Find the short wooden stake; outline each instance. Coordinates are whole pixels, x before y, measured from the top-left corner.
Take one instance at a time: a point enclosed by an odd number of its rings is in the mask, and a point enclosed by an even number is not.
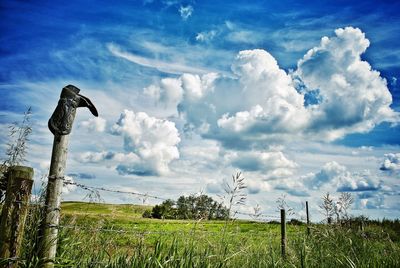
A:
[[[285,209],[281,209],[281,253],[283,258],[287,257],[286,256],[286,220]]]
[[[0,259],[9,260],[5,267],[19,267],[18,263],[20,251],[20,247],[22,242],[26,217],[27,215],[33,180],[32,180],[34,172],[32,168],[23,166],[14,166],[10,168],[6,193],[5,202],[2,209],[0,227]]]
[[[307,227],[307,234],[310,235],[310,225],[309,212],[308,201],[306,201],[306,211]]]

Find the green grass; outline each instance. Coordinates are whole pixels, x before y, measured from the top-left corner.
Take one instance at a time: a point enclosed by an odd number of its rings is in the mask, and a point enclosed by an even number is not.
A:
[[[63,202],[62,207],[62,216],[56,266],[61,267],[259,267],[400,267],[400,242],[395,231],[375,225],[366,226],[364,231],[354,228],[346,228],[337,226],[313,225],[310,237],[306,233],[306,225],[287,225],[287,258],[281,258],[280,237],[280,225],[237,220],[233,221],[202,221],[145,219],[140,216],[147,207],[132,205],[119,205],[93,204],[78,202]],[[28,260],[20,263],[20,267],[38,267],[39,263],[34,251],[37,234],[37,219],[30,217],[25,238],[22,258]],[[37,211],[31,215],[38,215]]]

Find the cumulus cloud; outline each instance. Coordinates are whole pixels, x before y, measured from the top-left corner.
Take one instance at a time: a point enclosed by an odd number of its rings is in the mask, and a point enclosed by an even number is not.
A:
[[[124,110],[119,119],[112,127],[111,134],[123,137],[124,144],[124,152],[114,152],[110,151],[94,152],[88,152],[82,153],[79,157],[79,161],[86,163],[96,163],[105,162],[111,166],[115,166],[118,173],[122,175],[131,174],[142,176],[157,175],[166,175],[169,171],[169,164],[174,160],[179,158],[179,152],[177,146],[180,141],[179,133],[173,122],[166,120],[152,117],[143,112],[136,113],[129,110]]]
[[[124,156],[132,158],[128,162],[118,165],[117,169],[119,173],[124,174],[149,175],[163,175],[169,172],[169,165],[171,161],[179,158],[179,153],[177,145],[180,141],[179,133],[173,122],[152,117],[143,112],[136,113],[129,110],[124,110],[116,124],[112,128],[113,135],[121,135],[124,139],[124,149],[126,153]],[[113,157],[115,159],[117,155]]]
[[[267,192],[271,190],[271,186],[268,182],[255,180],[249,179],[247,179],[246,182],[246,188],[249,194],[257,194],[261,192]]]
[[[106,120],[100,117],[93,117],[95,118],[91,118],[85,121],[80,122],[79,126],[85,128],[89,131],[91,131],[104,132],[104,131],[106,127]]]
[[[385,154],[384,157],[385,157],[383,162],[380,168],[380,170],[394,172],[400,172],[400,153],[388,153],[390,154]]]
[[[302,182],[298,180],[295,180],[292,178],[288,179],[285,179],[278,182],[277,183],[274,187],[274,189],[284,191],[293,196],[299,196],[303,197],[305,196],[309,196],[309,194],[306,188]]]
[[[180,101],[182,100],[183,94],[182,82],[181,79],[165,78],[160,81],[159,85],[151,85],[144,89],[144,94],[156,101],[158,101],[164,104],[166,108],[171,108],[175,110]]]
[[[105,160],[109,160],[113,158],[115,155],[116,154],[112,152],[108,152],[102,151],[104,152],[87,152],[83,153],[79,156],[79,160],[84,163],[96,163],[101,162]]]
[[[380,76],[379,72],[372,69],[369,63],[361,59],[361,55],[366,51],[370,43],[363,32],[357,28],[348,27],[335,30],[336,37],[322,37],[320,45],[308,51],[304,57],[298,63],[298,68],[296,72],[308,89],[318,89],[322,101],[312,113],[312,119],[308,130],[323,133],[330,141],[341,137],[348,133],[369,131],[378,124],[384,121],[394,122],[398,120],[398,114],[391,109],[392,97],[388,89],[386,80]]]
[[[251,152],[231,152],[225,156],[232,166],[237,167],[244,171],[261,171],[267,174],[267,178],[277,178],[286,177],[292,175],[292,170],[297,167],[296,163],[286,158],[283,153],[278,151],[266,152],[253,151]]]
[[[341,165],[334,161],[325,164],[319,172],[315,174],[309,174],[302,178],[305,184],[312,189],[316,190],[320,188],[325,185],[330,185],[336,187],[338,192],[351,192],[374,191],[379,190],[382,186],[382,182],[379,181],[370,171],[366,170],[362,172],[349,172],[345,166]]]
[[[383,209],[387,208],[385,204],[385,196],[381,195],[376,195],[371,194],[367,195],[358,195],[356,200],[356,204],[355,204],[358,209]]]
[[[194,10],[194,8],[190,5],[186,6],[181,6],[179,9],[180,16],[181,16],[183,20],[187,20],[192,14]]]
[[[340,181],[338,186],[337,191],[342,192],[354,192],[371,191],[375,191],[379,190],[382,186],[382,183],[377,180],[369,171],[365,171],[361,173],[358,173],[346,174],[346,176],[343,176]]]
[[[323,185],[330,182],[337,180],[339,180],[346,175],[347,169],[346,171],[346,167],[341,165],[334,161],[325,164],[319,172],[310,176],[309,177],[307,181],[308,181],[308,185],[312,187],[314,189],[318,189]]]
[[[390,108],[392,97],[387,87],[386,80],[365,61],[360,58],[370,44],[360,29],[349,27],[342,29],[337,29],[333,38],[323,37],[320,45],[312,49],[299,61],[297,70],[290,74],[281,69],[273,56],[263,49],[246,50],[239,52],[232,65],[233,78],[215,74],[199,75],[185,74],[177,78],[167,78],[173,80],[162,80],[160,84],[148,87],[148,93],[156,100],[176,106],[179,113],[186,122],[186,129],[197,131],[204,138],[218,140],[226,148],[252,148],[273,142],[304,138],[317,140],[330,141],[340,138],[350,133],[358,133],[368,131],[381,122],[397,122],[399,118],[398,114]]]

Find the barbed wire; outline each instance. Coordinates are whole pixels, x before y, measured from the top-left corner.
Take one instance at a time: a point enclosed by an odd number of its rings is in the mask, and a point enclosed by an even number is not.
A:
[[[66,181],[62,182],[66,185],[74,185],[83,189],[89,190],[91,189],[101,191],[111,192],[116,193],[129,194],[139,196],[146,198],[152,198],[160,200],[168,200],[168,198],[164,198],[157,196],[147,194],[143,193],[136,192],[130,191],[126,191],[111,189],[109,189],[102,187],[89,186],[74,182]]]
[[[102,187],[90,186],[75,182],[66,181],[64,177],[60,177],[54,178],[54,176],[49,176],[49,178],[58,179],[63,180],[63,185],[73,185],[78,187],[84,190],[91,191],[102,191],[114,193],[124,194],[128,194],[142,197],[147,198],[152,198],[165,201],[171,199],[139,192],[133,191],[126,191],[113,189],[109,189]],[[238,210],[234,210],[229,213],[234,217],[237,215],[246,216],[250,217],[252,221],[257,221],[266,222],[280,220],[280,216],[268,214],[260,213],[253,213],[245,212]],[[199,210],[206,210],[200,212],[209,212],[213,210],[212,208],[198,205],[194,203],[184,203],[184,204],[192,207],[192,209]],[[48,206],[37,200],[32,202],[14,201],[16,203],[31,205],[36,205],[42,207],[49,207],[53,208],[53,206]],[[285,218],[287,222],[293,220],[299,220],[298,218],[289,216]],[[87,202],[90,204],[105,204],[98,202]],[[197,211],[193,211],[196,213]]]
[[[94,190],[110,192],[115,193],[129,194],[139,196],[146,198],[152,198],[165,201],[170,199],[157,196],[142,193],[130,191],[125,191],[112,189],[108,189],[103,187],[88,186],[83,184],[74,182],[64,181],[64,184],[69,185],[74,185],[81,188],[85,190],[89,190],[93,189]],[[234,214],[253,217],[256,216],[254,215],[256,214],[239,211],[233,211],[232,215],[233,214]],[[264,214],[257,214],[257,216],[269,218],[273,218],[277,219],[281,218],[279,216]],[[209,209],[209,208],[201,206],[196,205],[195,208],[200,209]],[[188,203],[185,204],[188,205],[192,205],[194,204]]]

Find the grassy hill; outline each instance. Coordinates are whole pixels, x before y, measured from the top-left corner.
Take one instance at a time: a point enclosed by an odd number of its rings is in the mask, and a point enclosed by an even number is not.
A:
[[[311,225],[311,235],[307,235],[306,226],[287,224],[287,248],[285,258],[281,257],[281,246],[280,225],[276,223],[268,223],[238,220],[219,221],[193,220],[166,220],[141,218],[142,213],[150,206],[130,205],[98,204],[79,202],[63,202],[59,234],[56,265],[66,267],[241,267],[400,267],[400,234],[389,225],[385,227],[377,224],[367,225],[362,231],[359,226],[319,225]],[[39,267],[35,249],[39,221],[35,215],[40,215],[40,207],[32,207],[31,215],[28,219],[22,256],[24,261],[19,267]]]
[[[63,202],[61,207],[63,223],[67,224],[71,221],[79,225],[85,225],[89,224],[93,226],[100,225],[104,228],[111,228],[124,231],[134,230],[140,232],[147,232],[151,234],[151,232],[190,232],[195,228],[197,232],[217,232],[222,230],[225,226],[230,231],[234,230],[237,234],[251,232],[249,233],[264,232],[278,234],[279,225],[263,224],[250,221],[236,220],[234,225],[229,224],[225,221],[189,220],[172,220],[150,219],[142,217],[143,212],[147,209],[151,209],[151,206],[122,204],[105,204],[81,202]],[[289,228],[289,232],[299,231],[303,231],[305,227],[294,226]]]
[[[121,204],[110,204],[90,203],[86,202],[66,201],[61,204],[62,213],[66,215],[89,215],[101,218],[102,217],[111,217],[125,219],[129,219],[142,218],[142,215],[146,209],[151,209],[152,206],[141,205]]]

